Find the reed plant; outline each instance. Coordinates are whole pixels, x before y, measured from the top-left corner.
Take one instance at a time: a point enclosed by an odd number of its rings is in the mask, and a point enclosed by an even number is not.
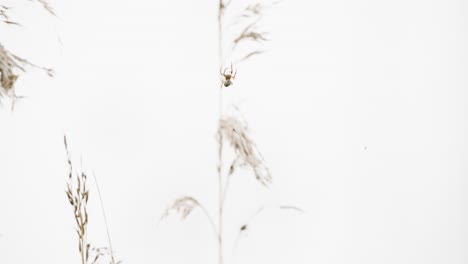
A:
[[[266,163],[251,135],[246,121],[238,107],[234,105],[224,106],[224,93],[226,89],[235,89],[235,85],[238,69],[241,69],[243,63],[264,52],[263,45],[267,40],[268,33],[261,29],[262,16],[267,8],[278,3],[276,2],[258,2],[231,0],[219,0],[217,17],[218,31],[218,59],[219,75],[219,82],[218,87],[219,99],[217,139],[217,160],[218,193],[217,220],[216,222],[204,205],[195,198],[190,196],[185,196],[177,199],[167,207],[162,219],[172,212],[178,213],[183,220],[196,208],[201,209],[211,224],[218,243],[217,255],[219,264],[225,263],[224,250],[224,221],[225,203],[231,179],[239,169],[244,168],[250,169],[254,177],[262,186],[269,187],[272,183],[272,176]],[[239,227],[239,233],[245,232],[252,218]],[[230,148],[235,154],[233,159],[224,155],[226,148]],[[286,209],[301,210],[292,206],[279,206],[280,209]],[[254,217],[261,213],[266,207],[262,206],[253,216]],[[234,10],[240,10],[237,14]]]

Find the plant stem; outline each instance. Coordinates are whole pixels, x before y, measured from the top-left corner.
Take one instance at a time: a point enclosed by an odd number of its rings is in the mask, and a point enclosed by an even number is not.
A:
[[[223,157],[222,153],[223,147],[223,140],[222,133],[219,133],[218,150],[218,215],[218,252],[219,264],[223,264],[223,200],[224,194],[223,188],[222,165]],[[223,0],[219,0],[218,15],[218,45],[219,67],[221,71],[223,64],[223,60],[222,37],[222,26],[223,4]],[[223,81],[220,77],[219,102],[219,118],[218,122],[220,122],[222,118],[223,110]]]
[[[82,264],[86,264],[85,257],[85,252],[84,239],[82,239],[81,242],[81,256]]]
[[[82,264],[87,264],[86,256],[85,255],[87,251],[86,250],[86,227],[84,224],[83,216],[81,212],[78,217],[77,220],[79,228],[81,228],[81,236],[80,240],[81,246],[81,256]],[[79,207],[81,211],[82,205],[81,201],[79,201],[78,205],[78,209]]]
[[[213,229],[215,235],[218,240],[219,240],[219,236],[218,232],[217,227],[214,222],[212,217],[210,215],[208,210],[201,204],[197,202],[198,207],[201,209],[204,214],[208,219]]]
[[[104,207],[103,200],[101,194],[100,188],[98,183],[97,178],[93,170],[93,175],[97,189],[99,198],[100,200],[101,209],[103,216],[106,229],[108,242],[111,258],[111,263],[114,264],[115,264],[115,260],[112,246],[109,228],[108,226],[107,219]]]

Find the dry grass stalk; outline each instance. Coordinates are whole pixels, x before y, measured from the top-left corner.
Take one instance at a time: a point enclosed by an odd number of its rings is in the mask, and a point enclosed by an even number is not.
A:
[[[109,250],[107,251],[111,258],[111,264],[120,263],[115,261],[115,257],[114,257],[112,245],[111,238],[106,215],[103,201],[99,185],[97,179],[97,178],[93,171],[93,174],[96,186],[98,193],[99,198],[102,212],[105,224],[108,242],[109,248]]]
[[[237,158],[232,163],[229,170],[229,175],[232,175],[237,167],[246,166],[250,166],[253,170],[258,181],[264,185],[270,184],[272,180],[269,170],[265,164],[264,160],[257,148],[255,144],[251,139],[248,132],[248,128],[244,121],[232,116],[228,116],[223,118],[220,122],[219,131],[230,144],[237,154]]]
[[[0,75],[1,73],[0,82],[2,87],[6,92],[13,88],[15,82],[18,76],[14,72],[15,68],[19,70],[24,71],[24,61],[26,60],[20,58],[13,54],[12,54],[7,50],[0,44]]]
[[[268,32],[262,30],[261,23],[265,10],[270,7],[278,3],[279,2],[263,1],[257,1],[246,5],[242,10],[232,21],[226,28],[230,30],[233,37],[230,49],[231,55],[235,60],[236,64],[249,59],[254,56],[264,53],[263,46],[264,42],[268,41]],[[239,49],[240,46],[245,46],[245,49]]]
[[[255,42],[267,41],[266,34],[266,32],[260,32],[258,28],[256,27],[258,22],[258,20],[256,20],[243,29],[243,30],[238,37],[233,40],[233,45],[234,43],[233,49],[235,49],[239,43],[243,42],[244,41],[250,41],[248,40]]]
[[[218,146],[218,164],[217,168],[218,174],[218,233],[219,237],[218,250],[219,264],[223,264],[224,260],[223,251],[223,221],[224,205],[232,176],[236,168],[247,165],[251,167],[255,173],[256,179],[265,186],[271,182],[271,175],[263,160],[262,156],[249,136],[244,120],[229,116],[224,116],[223,93],[225,86],[226,76],[222,75],[220,79],[219,100]],[[227,55],[223,47],[224,36],[228,34],[234,36],[231,42],[228,52],[231,58],[239,57],[234,64],[238,64],[251,58],[256,55],[262,54],[263,50],[258,45],[267,41],[266,32],[260,30],[260,23],[265,5],[260,2],[247,5],[243,10],[229,25],[225,25],[225,15],[228,9],[235,0],[219,0],[218,21],[218,41],[219,69],[223,68],[227,59]],[[232,161],[227,175],[223,175],[223,164],[224,162],[223,151],[224,140],[227,140],[238,156]],[[249,48],[240,52],[238,47],[242,44],[246,44]],[[258,44],[253,49],[250,44]],[[231,61],[231,73],[233,70],[233,65]]]
[[[219,235],[215,224],[211,216],[206,208],[199,202],[194,198],[190,196],[184,196],[177,199],[169,205],[163,215],[161,216],[160,221],[169,216],[171,212],[176,212],[180,216],[181,220],[185,220],[192,212],[196,208],[201,209],[203,213],[210,223],[216,237],[219,239]]]
[[[258,181],[266,186],[272,181],[271,175],[261,155],[252,139],[250,137],[244,119],[232,116],[224,116],[223,95],[224,89],[231,86],[236,76],[237,70],[233,68],[233,63],[230,63],[230,67],[225,68],[225,63],[228,59],[223,46],[225,35],[228,34],[234,36],[227,51],[232,56],[239,52],[238,46],[250,44],[261,44],[267,40],[266,36],[266,32],[260,30],[259,23],[262,17],[262,12],[266,5],[260,2],[247,5],[237,17],[227,27],[225,24],[225,15],[235,0],[218,0],[218,47],[219,67],[221,74],[219,88],[219,110],[218,139],[218,162],[217,166],[218,178],[218,211],[217,213],[218,221],[216,225],[202,204],[192,197],[186,196],[176,200],[166,211],[162,218],[166,217],[172,211],[177,211],[183,220],[197,207],[202,208],[210,221],[218,238],[218,263],[223,264],[224,260],[223,251],[223,221],[224,203],[229,186],[230,179],[238,167],[247,166],[252,168]],[[224,159],[223,155],[224,141],[227,141],[234,150],[236,154],[236,158],[232,161],[226,176],[223,169]],[[240,53],[240,59],[235,63],[247,60],[256,55],[262,54],[264,51],[257,47]]]
[[[0,61],[1,85],[3,89],[8,90],[14,88],[14,83],[19,76],[13,72],[21,71],[24,72],[26,66],[28,66],[39,69],[43,71],[51,77],[53,77],[53,70],[49,68],[42,67],[32,63],[27,60],[20,57],[8,51],[4,46],[0,44]]]
[[[69,170],[66,194],[69,202],[73,209],[74,217],[76,226],[76,230],[78,238],[78,247],[82,264],[90,264],[107,263],[118,264],[122,262],[115,262],[112,250],[107,247],[95,247],[87,242],[87,229],[89,221],[87,206],[89,197],[88,178],[86,173],[80,169],[74,169],[67,142],[67,138],[64,136],[64,142]]]
[[[87,189],[87,176],[84,172],[74,171],[70,155],[69,156],[68,146],[66,138],[64,139],[65,147],[67,152],[68,162],[70,171],[69,171],[66,194],[70,204],[73,207],[74,217],[76,224],[76,230],[78,237],[79,247],[79,251],[81,258],[81,263],[85,264],[89,263],[90,248],[91,246],[86,240],[88,220],[87,205],[88,200],[89,196],[89,192]]]
[[[33,68],[39,69],[45,72],[51,77],[53,76],[53,70],[49,68],[42,67],[32,63],[27,60],[16,55],[10,52],[0,43],[0,99],[5,96],[11,98],[12,102],[12,109],[13,109],[15,100],[17,99],[14,89],[14,86],[20,72],[25,72],[25,67],[29,66]],[[11,20],[9,13],[11,9],[10,7],[4,5],[0,5],[0,16],[3,20],[1,22],[10,25],[20,25],[18,22]],[[37,0],[48,12],[55,16],[55,14],[53,10],[46,0]]]
[[[186,197],[182,197],[175,200],[172,205],[168,207],[168,208],[163,216],[164,217],[168,216],[170,212],[170,211],[174,210],[175,211],[180,215],[181,219],[186,219],[187,216],[192,212],[195,207],[199,206],[199,204],[197,200],[192,197],[188,196],[184,196]]]

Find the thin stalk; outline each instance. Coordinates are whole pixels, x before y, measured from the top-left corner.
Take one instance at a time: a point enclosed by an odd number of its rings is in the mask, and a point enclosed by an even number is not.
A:
[[[82,264],[86,264],[85,253],[86,248],[85,243],[86,245],[85,240],[85,238],[83,237],[80,242],[81,244],[81,258]]]
[[[89,256],[89,251],[87,245],[88,247],[87,232],[87,224],[85,227],[85,235],[84,235],[85,237],[83,243],[84,248],[85,252],[86,259],[85,262],[87,264]]]
[[[219,133],[218,150],[218,214],[218,254],[219,264],[223,264],[223,202],[224,194],[223,185],[222,168],[223,154],[222,156],[223,148],[223,138],[222,133]],[[222,19],[224,6],[223,0],[219,0],[218,15],[218,49],[219,69],[221,70],[223,66],[223,55],[222,42],[223,38],[222,33]],[[223,83],[220,77],[219,102],[219,118],[218,122],[220,122],[222,118],[223,110]]]
[[[218,250],[219,264],[223,264],[223,210],[224,198],[223,179],[222,169],[223,157],[222,153],[223,151],[223,138],[222,133],[219,133],[218,152]],[[222,88],[220,88],[220,113],[219,122],[222,117]]]
[[[75,215],[75,218],[78,224],[79,228],[83,229],[81,231],[80,229],[81,235],[80,239],[81,247],[81,256],[82,264],[87,264],[86,255],[85,255],[87,251],[86,250],[86,226],[84,223],[84,221],[82,213],[80,211],[78,218]],[[78,207],[81,211],[82,206],[82,202],[80,201],[78,201]]]
[[[219,264],[223,264],[223,200],[224,196],[223,187],[222,181],[223,183],[222,172],[222,146],[223,148],[222,140],[222,136],[220,136],[219,150],[218,173],[218,195],[219,203],[218,214],[219,212],[218,219],[218,250]]]
[[[209,220],[212,227],[215,235],[218,240],[220,236],[219,235],[215,224],[212,217],[210,215],[208,210],[201,204],[197,202],[197,204],[202,211],[208,219]]]
[[[107,219],[105,211],[101,194],[98,182],[94,172],[93,171],[93,175],[94,179],[97,189],[101,207],[101,210],[103,215],[104,221],[106,228],[107,236],[109,247],[111,258],[111,263],[114,264],[115,264],[115,260],[113,252],[113,250],[111,242],[110,231],[109,231]]]

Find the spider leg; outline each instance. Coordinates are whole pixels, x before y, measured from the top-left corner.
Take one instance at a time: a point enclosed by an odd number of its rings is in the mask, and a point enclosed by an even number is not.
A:
[[[235,78],[237,73],[237,69],[236,69],[233,74],[232,76],[233,80]]]

